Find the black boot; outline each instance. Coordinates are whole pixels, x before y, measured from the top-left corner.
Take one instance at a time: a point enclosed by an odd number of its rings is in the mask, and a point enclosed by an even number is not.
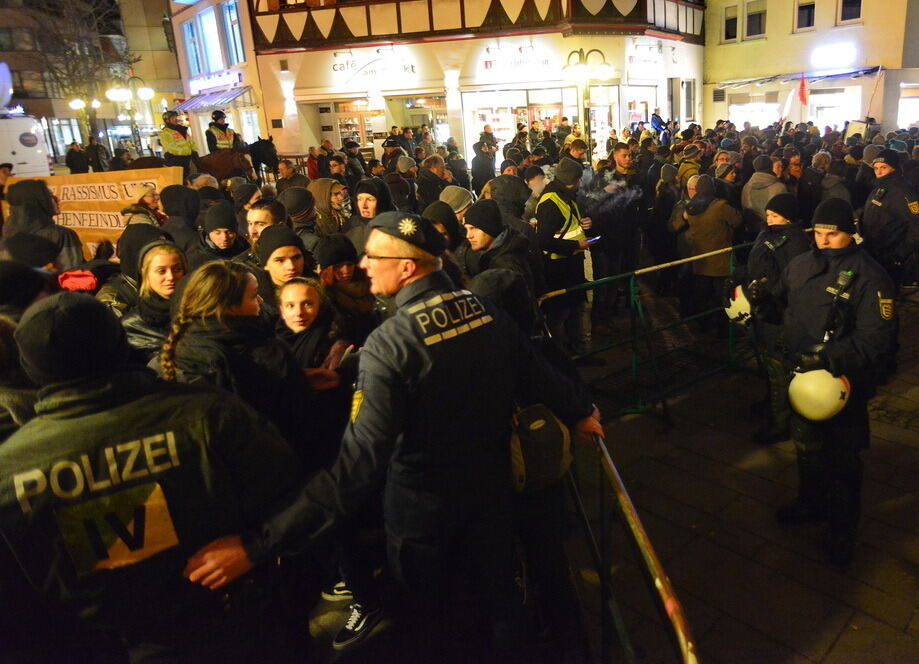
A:
[[[823,542],[824,551],[830,562],[837,566],[844,567],[850,564],[854,556],[858,522],[860,514],[860,498],[863,468],[861,460],[857,460],[853,467],[844,472],[834,473],[829,482],[828,491],[828,523]]]
[[[799,451],[797,457],[799,480],[798,496],[795,501],[778,509],[775,514],[776,521],[783,525],[793,525],[824,521],[827,517],[826,486],[825,473],[819,453]]]

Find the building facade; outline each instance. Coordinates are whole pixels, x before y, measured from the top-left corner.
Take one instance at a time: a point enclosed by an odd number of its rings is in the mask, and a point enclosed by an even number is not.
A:
[[[268,136],[268,127],[263,109],[263,99],[254,55],[249,8],[244,0],[185,0],[170,3],[172,28],[174,32],[179,65],[184,85],[184,98],[174,108],[187,115],[189,125],[202,155],[207,153],[205,136],[213,111],[219,109],[226,113],[231,126],[249,143]]]
[[[490,124],[499,140],[512,140],[517,123],[537,122],[551,131],[563,116],[586,127],[603,150],[610,129],[649,119],[654,110],[683,121],[701,120],[701,105],[697,92],[702,82],[704,4],[679,0],[403,0],[336,3],[325,0],[250,0],[254,43],[265,109],[279,151],[298,154],[328,138],[337,148],[349,137],[377,150],[392,126],[417,128],[427,123],[440,143],[453,136],[468,156],[484,125]]]
[[[780,119],[799,121],[811,120],[822,130],[826,125],[842,128],[844,122],[874,117],[886,128],[909,125],[919,121],[919,41],[919,2],[908,0],[869,1],[865,0],[708,0],[706,11],[706,51],[703,113],[708,120],[729,119],[739,126],[744,120],[762,126]],[[803,77],[807,103],[803,108],[797,94]]]

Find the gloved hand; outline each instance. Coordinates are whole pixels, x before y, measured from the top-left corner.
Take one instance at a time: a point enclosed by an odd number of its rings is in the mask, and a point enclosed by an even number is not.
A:
[[[764,298],[768,291],[768,277],[763,277],[761,278],[750,282],[745,289],[746,296],[751,303],[756,302]]]
[[[722,301],[722,306],[726,308],[730,307],[733,299],[734,290],[737,285],[733,278],[727,277],[724,282],[723,286]]]
[[[820,351],[815,352],[808,352],[800,353],[796,356],[795,365],[795,371],[800,373],[827,368],[828,364],[825,355]]]

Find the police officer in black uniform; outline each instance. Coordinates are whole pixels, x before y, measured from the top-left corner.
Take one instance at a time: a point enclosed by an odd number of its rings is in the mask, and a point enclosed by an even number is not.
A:
[[[790,425],[797,452],[799,487],[797,500],[777,511],[776,520],[785,525],[828,520],[824,549],[830,561],[841,566],[850,562],[854,554],[862,478],[861,452],[870,445],[867,403],[886,367],[895,342],[894,286],[888,274],[854,239],[854,213],[849,202],[834,198],[820,203],[813,217],[815,248],[794,258],[783,273],[782,286],[787,303],[781,335],[790,363],[799,373],[824,368],[835,376],[846,376],[851,384],[851,396],[843,410],[830,420],[815,422],[794,413]]]
[[[272,609],[276,598],[253,578],[228,588],[228,599],[187,582],[182,574],[188,555],[213,538],[258,523],[281,494],[300,480],[298,458],[271,425],[231,394],[163,382],[144,368],[128,366],[129,349],[123,328],[104,304],[85,294],[66,292],[42,300],[27,310],[15,334],[26,374],[42,388],[36,416],[0,446],[0,542],[5,542],[22,571],[0,570],[5,590],[11,574],[22,574],[48,600],[61,604],[101,632],[114,633],[127,645],[131,662],[211,663],[219,662],[296,661],[296,631]],[[5,611],[14,611],[21,599],[4,592]],[[58,634],[31,634],[37,648]],[[4,634],[4,662],[10,634]],[[31,656],[18,661],[39,661]]]
[[[860,229],[868,249],[874,257],[890,274],[897,285],[910,282],[916,277],[914,273],[916,252],[919,247],[919,193],[903,177],[900,170],[900,154],[893,150],[884,149],[872,163],[876,178],[875,187],[869,195],[865,204]]]
[[[754,433],[753,442],[766,445],[788,439],[788,420],[789,408],[787,400],[788,378],[780,356],[776,351],[776,344],[782,320],[781,275],[792,259],[811,248],[810,235],[803,230],[797,198],[791,193],[782,193],[773,197],[765,207],[767,227],[759,233],[751,250],[746,265],[739,268],[733,277],[725,281],[726,295],[737,285],[741,285],[748,297],[756,302],[753,321],[756,342],[768,383],[768,420],[765,427]]]
[[[407,623],[413,626],[413,661],[448,661],[464,648],[487,648],[488,639],[456,637],[457,625],[475,615],[492,630],[493,650],[472,655],[475,662],[498,656],[503,662],[524,655],[506,635],[515,634],[514,603],[508,587],[510,470],[509,442],[513,399],[544,403],[583,436],[602,432],[591,404],[575,386],[540,359],[510,317],[476,295],[456,288],[440,267],[445,241],[429,221],[411,213],[387,212],[373,218],[361,265],[367,270],[375,295],[394,296],[397,312],[370,335],[362,349],[350,419],[339,456],[331,469],[315,475],[292,504],[269,520],[260,531],[243,535],[243,552],[232,542],[217,540],[192,558],[193,578],[220,572],[228,560],[238,567],[240,557],[259,564],[287,547],[313,544],[336,522],[364,508],[364,500],[382,484],[389,571],[408,601]],[[347,629],[357,632],[372,626],[354,605]],[[472,595],[472,605],[461,602]]]

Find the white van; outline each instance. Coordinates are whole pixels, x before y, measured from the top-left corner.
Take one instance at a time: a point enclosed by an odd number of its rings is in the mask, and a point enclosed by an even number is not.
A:
[[[0,62],[0,163],[13,163],[13,175],[20,177],[46,176],[53,175],[53,162],[45,137],[45,133],[40,121],[33,117],[10,112],[6,107],[11,101],[12,87],[10,70],[5,62]]]
[[[8,162],[13,164],[13,173],[16,177],[53,176],[52,159],[47,146],[44,129],[40,121],[30,116],[10,114],[0,108],[0,163]]]

